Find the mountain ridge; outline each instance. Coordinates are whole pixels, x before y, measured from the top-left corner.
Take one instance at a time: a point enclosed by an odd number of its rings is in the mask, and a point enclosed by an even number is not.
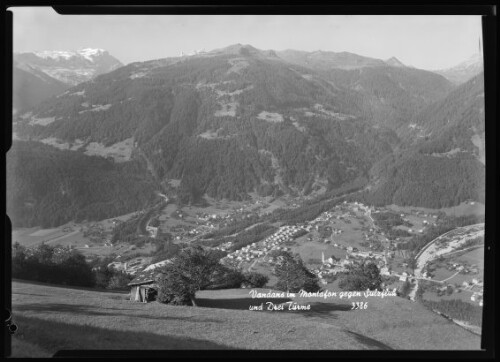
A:
[[[148,160],[149,167],[161,182],[179,178],[178,198],[182,203],[194,203],[204,196],[237,200],[246,200],[253,191],[261,195],[301,195],[333,189],[371,175],[371,181],[390,178],[392,166],[381,161],[396,156],[399,149],[412,148],[402,158],[411,159],[416,150],[401,142],[421,111],[446,98],[454,88],[443,76],[416,68],[380,65],[355,69],[339,69],[317,70],[285,61],[279,57],[279,52],[263,51],[243,45],[236,45],[216,52],[132,63],[78,85],[15,118],[14,130],[19,138],[42,142],[54,147],[115,158],[121,154],[124,162],[135,161],[140,153]],[[444,157],[438,160],[430,155],[417,160],[429,164],[431,169],[444,166],[438,163],[456,162]],[[438,203],[427,199],[416,202],[428,206],[438,205],[441,196],[437,193],[433,197]],[[465,193],[457,198],[446,199],[445,204],[461,201]],[[466,164],[459,173],[477,165],[465,160]],[[404,194],[414,194],[409,190],[404,190]]]
[[[86,81],[96,76],[113,70],[123,65],[122,63],[103,49],[86,48],[74,51],[49,51],[49,50],[34,52],[30,52],[14,53],[14,61],[19,64],[24,64],[43,72],[49,76],[69,85],[73,86],[84,81]]]
[[[469,58],[452,67],[438,70],[434,70],[435,73],[440,74],[444,76],[449,80],[455,84],[459,85],[464,83],[471,79],[483,71],[483,58],[482,54],[476,53]]]

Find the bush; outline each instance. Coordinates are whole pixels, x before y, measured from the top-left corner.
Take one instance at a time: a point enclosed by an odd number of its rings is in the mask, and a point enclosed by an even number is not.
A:
[[[243,274],[244,280],[242,284],[243,287],[250,288],[261,288],[265,286],[269,280],[269,278],[265,275],[255,272],[248,272]]]
[[[222,289],[226,289],[241,288],[244,278],[243,273],[238,269],[221,265],[216,273],[214,273],[212,284],[204,288],[208,290]]]
[[[122,272],[114,272],[113,276],[111,277],[107,286],[107,289],[120,290],[127,290],[128,288],[128,284],[133,278],[132,276],[126,273]]]
[[[191,299],[195,297],[189,285],[183,284],[179,277],[174,277],[171,273],[168,277],[166,274],[164,278],[160,278],[159,282],[159,286],[157,300],[162,303],[177,305],[194,305]]]

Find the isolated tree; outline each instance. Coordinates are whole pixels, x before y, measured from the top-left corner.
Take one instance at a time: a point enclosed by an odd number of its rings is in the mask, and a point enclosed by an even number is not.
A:
[[[273,270],[278,279],[276,286],[278,290],[294,292],[299,292],[301,289],[308,292],[315,292],[321,289],[318,283],[319,281],[317,276],[315,275],[304,265],[302,260],[299,255],[293,255],[288,252],[282,252],[277,256],[278,262]]]
[[[195,295],[197,291],[205,289],[216,284],[220,281],[226,270],[224,266],[220,264],[218,256],[210,250],[205,250],[200,247],[190,247],[183,250],[173,259],[171,263],[162,268],[162,275],[159,279],[159,285],[158,300],[165,303],[180,304],[189,304],[189,302],[196,307]]]
[[[382,280],[379,269],[378,269],[377,265],[371,262],[365,262],[365,263],[358,265],[350,267],[348,271],[345,276],[341,279],[339,283],[339,287],[344,290],[358,291],[365,290],[378,290],[381,288]]]

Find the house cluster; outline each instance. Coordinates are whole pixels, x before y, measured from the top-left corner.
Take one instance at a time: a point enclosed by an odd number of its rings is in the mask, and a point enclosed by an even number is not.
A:
[[[473,294],[471,296],[471,301],[479,303],[479,307],[483,305],[483,300],[484,284],[482,280],[475,278],[474,278],[470,281],[464,281],[462,284],[463,289],[467,290],[472,291]]]
[[[476,292],[471,295],[471,301],[476,302],[482,307],[483,305],[483,292]]]
[[[113,219],[111,222],[112,226],[114,227],[122,223],[123,223],[123,221],[118,219]]]
[[[222,215],[203,213],[197,213],[196,215],[198,219],[205,222],[212,221],[214,222],[230,218],[230,215]]]
[[[320,267],[312,270],[313,273],[317,275],[321,284],[327,284],[327,282],[324,278],[329,275],[335,275],[338,273],[347,272],[347,266],[354,262],[348,258],[342,260],[338,258],[333,255],[325,259],[324,253],[322,253],[322,263]]]
[[[293,239],[302,228],[297,226],[283,226],[278,229],[278,231],[260,242],[253,243],[229,254],[221,260],[228,262],[232,261],[241,262],[248,262],[256,258],[265,256],[268,252],[279,250],[286,251],[291,249],[279,245],[282,244]],[[271,263],[275,261],[271,256],[268,260]]]
[[[142,258],[141,257],[125,262],[115,261],[108,264],[108,268],[113,268],[116,270],[125,272],[129,274],[134,275],[141,271],[147,263],[149,259]]]
[[[461,273],[462,274],[476,274],[479,272],[478,267],[476,264],[469,265],[460,263],[452,262],[448,262],[446,265],[446,269],[450,271],[457,271]]]
[[[413,279],[414,275],[411,273],[404,271],[401,274],[397,275],[399,277],[399,281],[402,282],[406,282],[410,280],[411,279]],[[385,274],[388,275],[392,275],[392,274],[389,270],[389,274]],[[383,276],[382,272],[381,270],[381,273]]]
[[[227,251],[233,246],[233,242],[226,242],[214,248],[216,250]]]
[[[380,269],[387,266],[387,259],[384,254],[376,253],[369,251],[360,251],[354,247],[347,247],[348,254],[346,256],[346,260],[353,261],[350,263],[359,264],[368,261],[375,263]]]
[[[320,278],[325,275],[333,275],[347,271],[347,267],[350,265],[360,264],[366,261],[370,261],[376,264],[380,269],[382,275],[391,275],[387,264],[385,255],[371,252],[366,252],[360,251],[356,248],[351,246],[346,248],[348,252],[343,259],[336,257],[333,255],[326,259],[323,252],[322,255],[322,265],[317,269],[313,270]]]
[[[324,253],[322,253],[322,264],[317,268],[311,271],[318,276],[321,284],[328,284],[324,277],[331,275],[347,272],[350,265],[357,265],[366,261],[370,261],[376,264],[380,269],[381,275],[391,275],[385,259],[384,255],[380,254],[374,254],[370,252],[356,252],[354,251],[346,254],[345,258],[338,258],[333,255],[325,259]],[[355,248],[351,248],[351,250],[358,250]]]
[[[158,227],[154,227],[149,225],[146,226],[146,230],[148,233],[149,237],[154,238],[156,238],[158,234]]]
[[[188,231],[187,234],[189,236],[194,236],[199,235],[212,231],[216,226],[210,222],[208,222],[204,225],[201,225],[195,228]]]
[[[104,243],[107,238],[108,234],[102,225],[98,223],[93,223],[88,226],[82,230],[83,232],[83,237],[84,237],[88,238],[91,242],[98,243]]]

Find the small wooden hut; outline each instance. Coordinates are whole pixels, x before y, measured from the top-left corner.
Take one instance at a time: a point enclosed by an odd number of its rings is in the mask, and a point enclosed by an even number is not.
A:
[[[137,274],[137,275],[128,285],[131,287],[130,298],[131,301],[142,302],[147,303],[147,302],[155,300],[158,290],[158,285],[157,283],[158,277],[161,273],[156,270],[152,269],[152,270],[143,271]]]

